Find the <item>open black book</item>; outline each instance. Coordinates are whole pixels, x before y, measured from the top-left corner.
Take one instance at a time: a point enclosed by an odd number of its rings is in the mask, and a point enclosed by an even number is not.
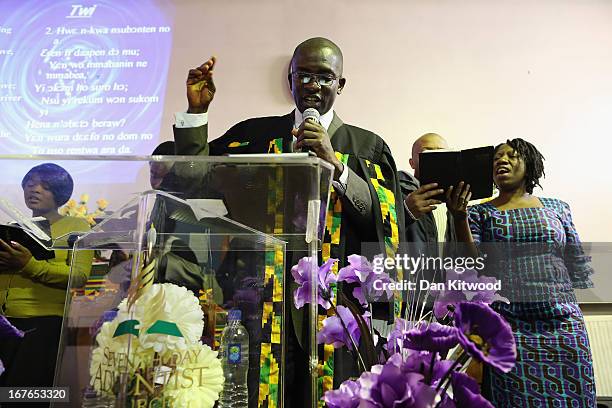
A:
[[[493,174],[492,176],[494,149],[493,145],[457,151],[445,150],[427,150],[422,152],[419,157],[419,180],[422,185],[438,182],[438,186],[446,191],[451,186],[455,186],[462,180],[470,185],[471,199],[489,198],[493,192]],[[434,198],[444,202],[445,198],[442,194]]]
[[[18,224],[11,224],[7,225],[0,225],[0,238],[8,244],[10,245],[10,241],[14,241],[27,248],[31,252],[33,257],[38,260],[44,260],[53,259],[55,255],[54,251],[48,249],[23,230]]]

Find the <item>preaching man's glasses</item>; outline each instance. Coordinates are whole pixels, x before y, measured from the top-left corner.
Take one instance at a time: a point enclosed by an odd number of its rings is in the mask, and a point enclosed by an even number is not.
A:
[[[296,78],[303,84],[309,84],[314,80],[321,86],[331,86],[335,80],[339,79],[333,75],[327,74],[319,74],[303,72],[293,72],[292,75]]]

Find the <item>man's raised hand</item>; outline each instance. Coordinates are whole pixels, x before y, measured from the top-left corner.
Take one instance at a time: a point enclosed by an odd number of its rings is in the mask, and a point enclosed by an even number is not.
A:
[[[213,79],[213,69],[216,62],[216,57],[213,56],[207,61],[198,67],[190,70],[186,81],[187,97],[189,106],[187,112],[190,113],[202,113],[207,112],[210,104],[214,97],[216,89]]]
[[[406,196],[405,202],[412,215],[417,219],[434,210],[437,204],[441,204],[441,201],[433,199],[431,198],[443,193],[444,189],[438,189],[438,183],[430,183],[432,184],[427,184],[420,187],[416,190]]]

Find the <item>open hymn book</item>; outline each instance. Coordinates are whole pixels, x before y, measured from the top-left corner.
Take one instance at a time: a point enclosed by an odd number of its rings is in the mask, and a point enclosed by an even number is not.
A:
[[[29,249],[35,259],[42,260],[53,259],[55,256],[54,252],[47,249],[53,246],[53,241],[50,235],[50,225],[46,219],[39,217],[33,219],[26,216],[8,200],[0,198],[0,208],[12,221],[7,224],[0,224],[0,238],[7,243],[14,241],[24,246]]]
[[[489,146],[461,150],[449,150],[445,149],[435,150],[427,150],[420,153],[419,160],[419,180],[422,185],[438,182],[438,186],[446,191],[451,186],[455,186],[461,181],[469,184],[472,195],[471,200],[487,198],[493,194],[493,168],[494,146]],[[444,202],[445,196],[441,195],[434,198]]]

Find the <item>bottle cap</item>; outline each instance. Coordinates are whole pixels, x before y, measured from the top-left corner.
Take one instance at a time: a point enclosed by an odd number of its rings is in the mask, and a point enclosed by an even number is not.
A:
[[[241,310],[239,309],[231,309],[228,314],[228,321],[241,321],[242,315]]]

